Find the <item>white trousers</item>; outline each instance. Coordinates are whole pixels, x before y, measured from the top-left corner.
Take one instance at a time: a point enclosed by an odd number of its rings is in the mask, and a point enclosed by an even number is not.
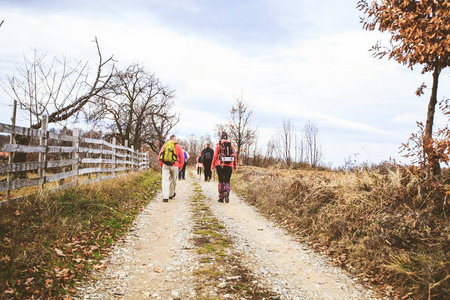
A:
[[[162,191],[163,199],[169,199],[169,197],[174,195],[176,187],[176,182],[178,174],[178,169],[180,169],[176,166],[170,166],[163,164],[162,169]]]

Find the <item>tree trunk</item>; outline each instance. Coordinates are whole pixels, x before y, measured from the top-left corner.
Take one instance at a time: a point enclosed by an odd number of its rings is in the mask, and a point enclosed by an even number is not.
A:
[[[425,136],[432,138],[434,118],[435,111],[435,107],[437,103],[437,97],[438,81],[441,70],[437,65],[433,72],[433,80],[432,91],[428,107],[426,124],[425,129]],[[431,164],[433,174],[435,175],[439,174],[441,170],[440,168],[439,159],[431,157]]]

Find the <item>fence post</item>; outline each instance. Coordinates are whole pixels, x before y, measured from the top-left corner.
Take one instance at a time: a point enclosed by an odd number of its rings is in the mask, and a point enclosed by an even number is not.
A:
[[[96,175],[96,181],[100,181],[101,177],[102,161],[102,155],[103,147],[103,143],[101,143],[99,147],[100,151],[100,156],[99,154],[100,162],[101,163],[96,164],[98,171]],[[103,141],[103,134],[101,130],[99,133],[99,139]]]
[[[113,146],[112,152],[113,152],[112,156],[113,163],[111,167],[112,169],[112,177],[115,177],[116,175],[115,170],[116,172],[116,162],[117,158],[116,153],[116,144],[117,142],[116,137],[114,137],[112,142]]]
[[[17,101],[18,100],[14,100],[13,115],[11,119],[12,123],[12,133],[10,137],[10,144],[14,144],[16,143],[15,138],[15,133],[14,135],[16,122]],[[8,187],[6,198],[7,201],[11,200],[10,199],[10,187],[12,180],[11,172],[10,172],[8,167],[7,177]],[[9,152],[8,159],[8,163],[9,165],[13,164],[14,160],[14,154],[13,152]]]
[[[73,176],[72,180],[76,186],[78,183],[78,174],[79,154],[79,130],[78,128],[74,128],[73,132],[73,136],[75,139],[72,146],[75,148],[73,154],[73,159],[77,160],[76,161],[76,162],[72,167]]]
[[[131,157],[132,165],[131,163],[132,170],[131,170],[132,172],[135,171],[135,165],[136,167],[135,162],[136,164],[135,159],[134,145],[131,145]]]
[[[125,140],[125,162],[126,160],[125,168],[125,172],[126,174],[129,170],[129,157],[128,144],[128,140]]]
[[[62,130],[62,135],[65,136],[67,135],[67,128],[65,125]],[[60,187],[64,185],[65,179],[66,178],[61,178],[59,181],[59,185]],[[67,170],[67,167],[65,166],[61,167],[60,169],[64,174]],[[61,157],[65,158],[69,158],[70,157],[66,154],[61,154]]]
[[[40,138],[40,146],[45,146],[45,151],[44,153],[40,152],[39,155],[39,162],[44,163],[44,166],[39,167],[39,176],[41,179],[40,189],[44,189],[44,185],[46,180],[46,174],[45,172],[47,164],[48,141],[48,116],[43,114],[42,119],[41,130],[45,131],[45,136]]]
[[[91,153],[87,153],[86,156],[86,158],[90,159],[93,158],[93,154]],[[93,139],[93,129],[91,129],[89,134],[89,138],[92,139]],[[88,174],[88,179],[90,182],[92,175],[92,174],[90,171]],[[92,163],[88,163],[87,166],[87,168],[92,168],[93,164]],[[94,148],[92,143],[89,143],[89,148]]]
[[[141,171],[141,165],[142,155],[141,150],[142,150],[140,147],[139,152],[137,152],[137,164],[138,162],[137,169],[139,171]]]

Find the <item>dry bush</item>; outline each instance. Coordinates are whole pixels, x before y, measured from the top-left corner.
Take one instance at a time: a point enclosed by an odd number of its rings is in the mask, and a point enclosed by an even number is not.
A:
[[[436,299],[450,293],[450,272],[449,257],[450,241],[449,204],[447,198],[449,187],[445,180],[439,183],[411,169],[399,168],[381,174],[369,171],[357,173],[280,170],[267,170],[247,167],[242,169],[234,182],[239,192],[251,203],[283,224],[317,249],[330,254],[336,263],[350,270],[375,284],[387,295],[392,295],[391,286],[395,287],[397,293],[418,299],[429,296]]]

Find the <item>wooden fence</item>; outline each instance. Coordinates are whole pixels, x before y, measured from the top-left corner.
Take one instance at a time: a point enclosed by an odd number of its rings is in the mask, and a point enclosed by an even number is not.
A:
[[[11,192],[30,187],[35,187],[44,189],[63,189],[74,186],[80,182],[85,183],[113,178],[127,172],[144,170],[149,168],[149,155],[145,153],[140,153],[126,146],[117,145],[115,138],[110,142],[99,139],[80,137],[78,129],[74,129],[72,135],[62,134],[47,130],[47,120],[44,116],[42,129],[33,129],[0,123],[0,133],[11,135],[11,143],[3,145],[1,151],[9,154],[9,162],[0,162],[0,190],[4,195],[0,199],[0,204],[10,200],[24,197],[12,197]],[[34,145],[21,145],[13,143],[16,135],[27,137],[35,141]],[[13,156],[17,153],[27,153],[27,162],[13,163]],[[24,178],[15,179],[19,173],[28,175]]]

